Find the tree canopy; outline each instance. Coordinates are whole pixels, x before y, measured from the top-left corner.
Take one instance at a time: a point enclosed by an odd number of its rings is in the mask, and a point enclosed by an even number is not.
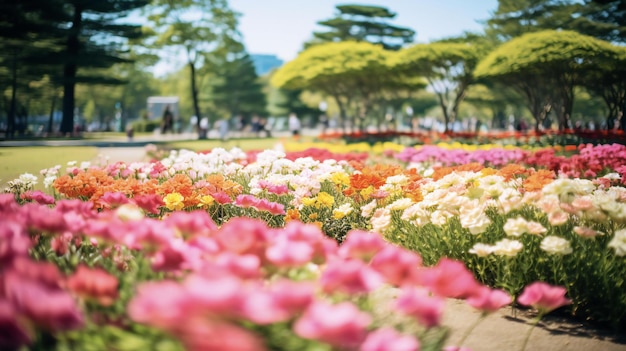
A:
[[[319,25],[327,28],[327,31],[319,31],[313,33],[314,39],[305,46],[308,46],[316,43],[346,41],[346,40],[363,41],[380,44],[386,49],[391,50],[398,50],[405,44],[413,42],[415,33],[412,29],[391,24],[389,20],[395,18],[396,14],[385,7],[366,5],[338,5],[336,17],[318,22]]]
[[[527,104],[536,121],[537,128],[549,111],[554,110],[558,116],[560,129],[567,128],[567,123],[572,110],[574,95],[574,87],[582,83],[582,73],[590,70],[597,71],[620,59],[620,53],[614,46],[607,42],[571,31],[560,31],[548,30],[523,35],[507,42],[492,52],[478,64],[475,73],[477,77],[495,79],[516,88],[526,99]]]

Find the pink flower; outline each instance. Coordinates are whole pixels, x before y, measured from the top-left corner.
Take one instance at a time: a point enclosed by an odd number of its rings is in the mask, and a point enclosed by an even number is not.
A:
[[[188,304],[189,299],[188,295],[180,284],[172,281],[160,281],[156,282],[141,283],[137,288],[137,292],[129,303],[127,308],[130,318],[137,322],[168,330],[172,330],[185,322],[188,317]]]
[[[191,236],[195,235],[208,236],[218,228],[212,219],[206,211],[197,210],[192,212],[176,211],[170,214],[165,221],[167,223],[184,234],[184,235]]]
[[[223,192],[218,192],[210,194],[214,199],[216,202],[223,205],[224,204],[228,204],[232,203],[232,199],[231,198],[227,193]]]
[[[540,314],[545,314],[550,312],[553,310],[566,305],[571,304],[571,300],[565,298],[566,291],[565,287],[555,286],[542,282],[535,282],[525,287],[521,295],[517,299],[518,303],[526,306],[530,306],[539,310]]]
[[[196,318],[186,321],[184,328],[182,328],[175,334],[185,346],[185,350],[194,351],[264,351],[265,349],[261,340],[251,332],[237,326],[222,322],[209,321],[202,319]]]
[[[422,262],[421,257],[417,254],[408,250],[392,245],[387,245],[384,249],[375,255],[371,262],[371,267],[380,273],[388,283],[395,286],[399,286],[416,280],[417,271],[421,266]]]
[[[74,274],[68,278],[67,283],[68,288],[75,293],[83,298],[97,300],[102,306],[108,306],[114,303],[118,296],[118,283],[117,278],[111,275],[103,269],[98,268],[90,269],[83,265],[80,265]]]
[[[436,266],[423,270],[419,273],[418,282],[432,291],[432,292],[441,296],[455,298],[465,298],[473,295],[480,286],[470,271],[465,266],[462,262],[453,260],[446,258],[442,258]]]
[[[280,267],[295,267],[304,265],[311,261],[314,253],[314,248],[310,243],[303,241],[291,240],[283,234],[272,241],[271,242],[266,251],[266,256],[269,262]]]
[[[14,307],[7,301],[1,298],[0,299],[0,349],[5,350],[18,350],[22,346],[31,343],[31,337],[29,334],[28,329],[23,326],[18,317],[18,314]]]
[[[296,322],[294,326],[294,330],[296,334],[304,338],[317,340],[328,343],[334,346],[345,348],[353,348],[360,344],[366,337],[366,329],[371,321],[371,317],[365,313],[360,311],[355,305],[349,302],[345,302],[334,305],[321,301],[314,301],[307,309],[301,317]]]
[[[394,329],[390,328],[381,328],[369,333],[366,339],[358,350],[363,351],[416,351],[420,350],[420,345],[417,339],[409,335],[403,335],[399,333]]]
[[[40,204],[45,205],[54,204],[55,200],[52,196],[46,194],[41,191],[37,190],[38,191],[28,191],[22,194],[21,193],[21,198],[28,201],[34,201]]]
[[[38,326],[50,331],[59,331],[80,328],[83,324],[83,318],[73,298],[66,292],[62,290],[51,288],[37,281],[31,280],[14,271],[7,271],[4,277],[4,295],[20,313],[25,316]]]
[[[338,254],[343,257],[348,258],[362,259],[364,261],[368,262],[373,256],[384,248],[387,244],[378,233],[367,232],[362,230],[352,230],[348,232],[346,239],[339,249]]]
[[[235,200],[235,204],[238,206],[245,208],[251,207],[255,207],[257,205],[258,201],[258,200],[255,196],[247,194],[241,194],[243,195],[238,195]]]
[[[478,289],[477,288],[477,293],[472,296],[467,298],[466,301],[469,305],[486,313],[491,313],[496,311],[512,302],[512,299],[510,295],[504,291],[499,289],[492,289],[488,287],[484,286]]]
[[[129,201],[125,194],[121,192],[105,192],[103,196],[98,200],[98,204],[105,208],[109,209],[118,207],[124,204],[129,203]]]
[[[287,236],[291,241],[306,242],[314,249],[313,256],[311,261],[316,264],[320,264],[325,262],[330,258],[335,256],[338,248],[338,245],[336,241],[324,235],[320,228],[311,224],[305,224],[299,221],[291,221],[284,226],[284,228],[272,230],[269,237]]]
[[[367,293],[379,287],[383,284],[383,280],[382,276],[360,260],[332,260],[326,267],[320,279],[320,283],[324,291],[330,293],[337,291],[343,292],[349,294]]]
[[[228,252],[224,252],[215,257],[215,263],[218,267],[223,269],[224,271],[234,275],[242,279],[253,279],[260,278],[262,274],[260,258],[255,255],[238,255]],[[215,267],[206,267],[209,269],[215,269]]]
[[[429,295],[428,291],[419,288],[409,287],[403,289],[396,302],[396,307],[404,313],[411,316],[428,328],[439,325],[444,310],[445,304],[444,300],[440,297]]]
[[[231,219],[231,220],[224,224],[216,233],[214,237],[219,246],[224,250],[239,254],[253,254],[262,257],[267,245],[267,236],[270,231],[266,223],[260,220],[241,217]]]
[[[131,201],[148,213],[155,214],[159,214],[159,207],[164,206],[163,200],[161,196],[157,194],[147,194],[145,195],[135,195]]]

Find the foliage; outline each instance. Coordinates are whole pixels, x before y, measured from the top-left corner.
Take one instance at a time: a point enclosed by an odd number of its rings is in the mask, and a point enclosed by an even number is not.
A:
[[[305,44],[305,48],[320,43],[346,41],[350,40],[359,41],[364,41],[382,45],[385,50],[398,50],[405,44],[413,42],[415,31],[409,28],[392,25],[386,21],[393,18],[397,15],[385,7],[366,5],[349,5],[336,5],[337,13],[335,18],[318,22],[318,24],[329,29],[325,32],[313,32],[314,39]]]
[[[484,53],[480,46],[467,43],[441,42],[426,44],[420,44],[401,50],[395,61],[396,68],[411,75],[425,78],[433,91],[437,94],[442,111],[447,132],[449,123],[454,122],[457,116],[460,104],[463,100],[469,86],[473,81],[473,72],[474,68]]]
[[[476,76],[482,78],[493,78],[516,89],[525,97],[527,105],[536,121],[536,129],[542,123],[548,112],[553,108],[557,114],[560,130],[567,128],[574,97],[574,87],[581,83],[582,76],[589,70],[601,71],[611,63],[619,60],[619,51],[609,43],[570,31],[544,31],[527,34],[509,41],[492,52],[480,62],[475,71]]]

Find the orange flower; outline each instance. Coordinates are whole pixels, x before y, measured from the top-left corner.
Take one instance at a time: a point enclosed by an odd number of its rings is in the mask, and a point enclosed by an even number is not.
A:
[[[497,171],[497,174],[503,177],[507,181],[508,181],[514,178],[518,175],[525,175],[529,173],[529,170],[522,166],[517,164],[508,164]]]
[[[423,196],[421,192],[420,186],[418,182],[412,182],[404,187],[403,186],[403,191],[406,197],[410,198],[411,200],[415,202],[419,202],[423,200]]]
[[[531,175],[524,181],[523,186],[524,189],[529,192],[541,190],[545,185],[550,183],[554,180],[555,176],[554,172],[547,170],[540,170],[535,173]]]
[[[298,210],[298,209],[293,208],[295,209],[288,209],[285,217],[285,221],[286,223],[291,221],[294,220],[300,220],[300,214]]]

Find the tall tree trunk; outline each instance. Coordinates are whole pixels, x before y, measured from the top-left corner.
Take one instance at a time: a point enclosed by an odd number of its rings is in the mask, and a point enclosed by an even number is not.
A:
[[[76,63],[80,49],[79,35],[82,24],[82,7],[75,4],[72,24],[67,41],[67,48],[66,52],[68,61],[64,66],[63,79],[64,90],[62,108],[63,115],[60,130],[62,134],[72,133],[74,129],[75,86],[76,82],[77,64]]]
[[[198,92],[196,80],[196,71],[194,62],[190,60],[188,64],[190,70],[191,88],[192,99],[194,111],[197,117],[197,128],[199,135],[199,139],[206,139],[207,135],[202,131],[200,127],[201,125],[201,121],[202,117],[200,111],[198,97]]]
[[[17,108],[17,59],[16,55],[13,55],[12,66],[11,89],[11,98],[8,116],[7,117],[7,138],[10,139],[14,138],[15,128],[15,120]]]
[[[52,100],[50,108],[49,118],[48,122],[47,131],[48,134],[52,134],[53,128],[53,124],[54,112],[56,105],[56,100],[57,98],[56,93],[52,96]]]

